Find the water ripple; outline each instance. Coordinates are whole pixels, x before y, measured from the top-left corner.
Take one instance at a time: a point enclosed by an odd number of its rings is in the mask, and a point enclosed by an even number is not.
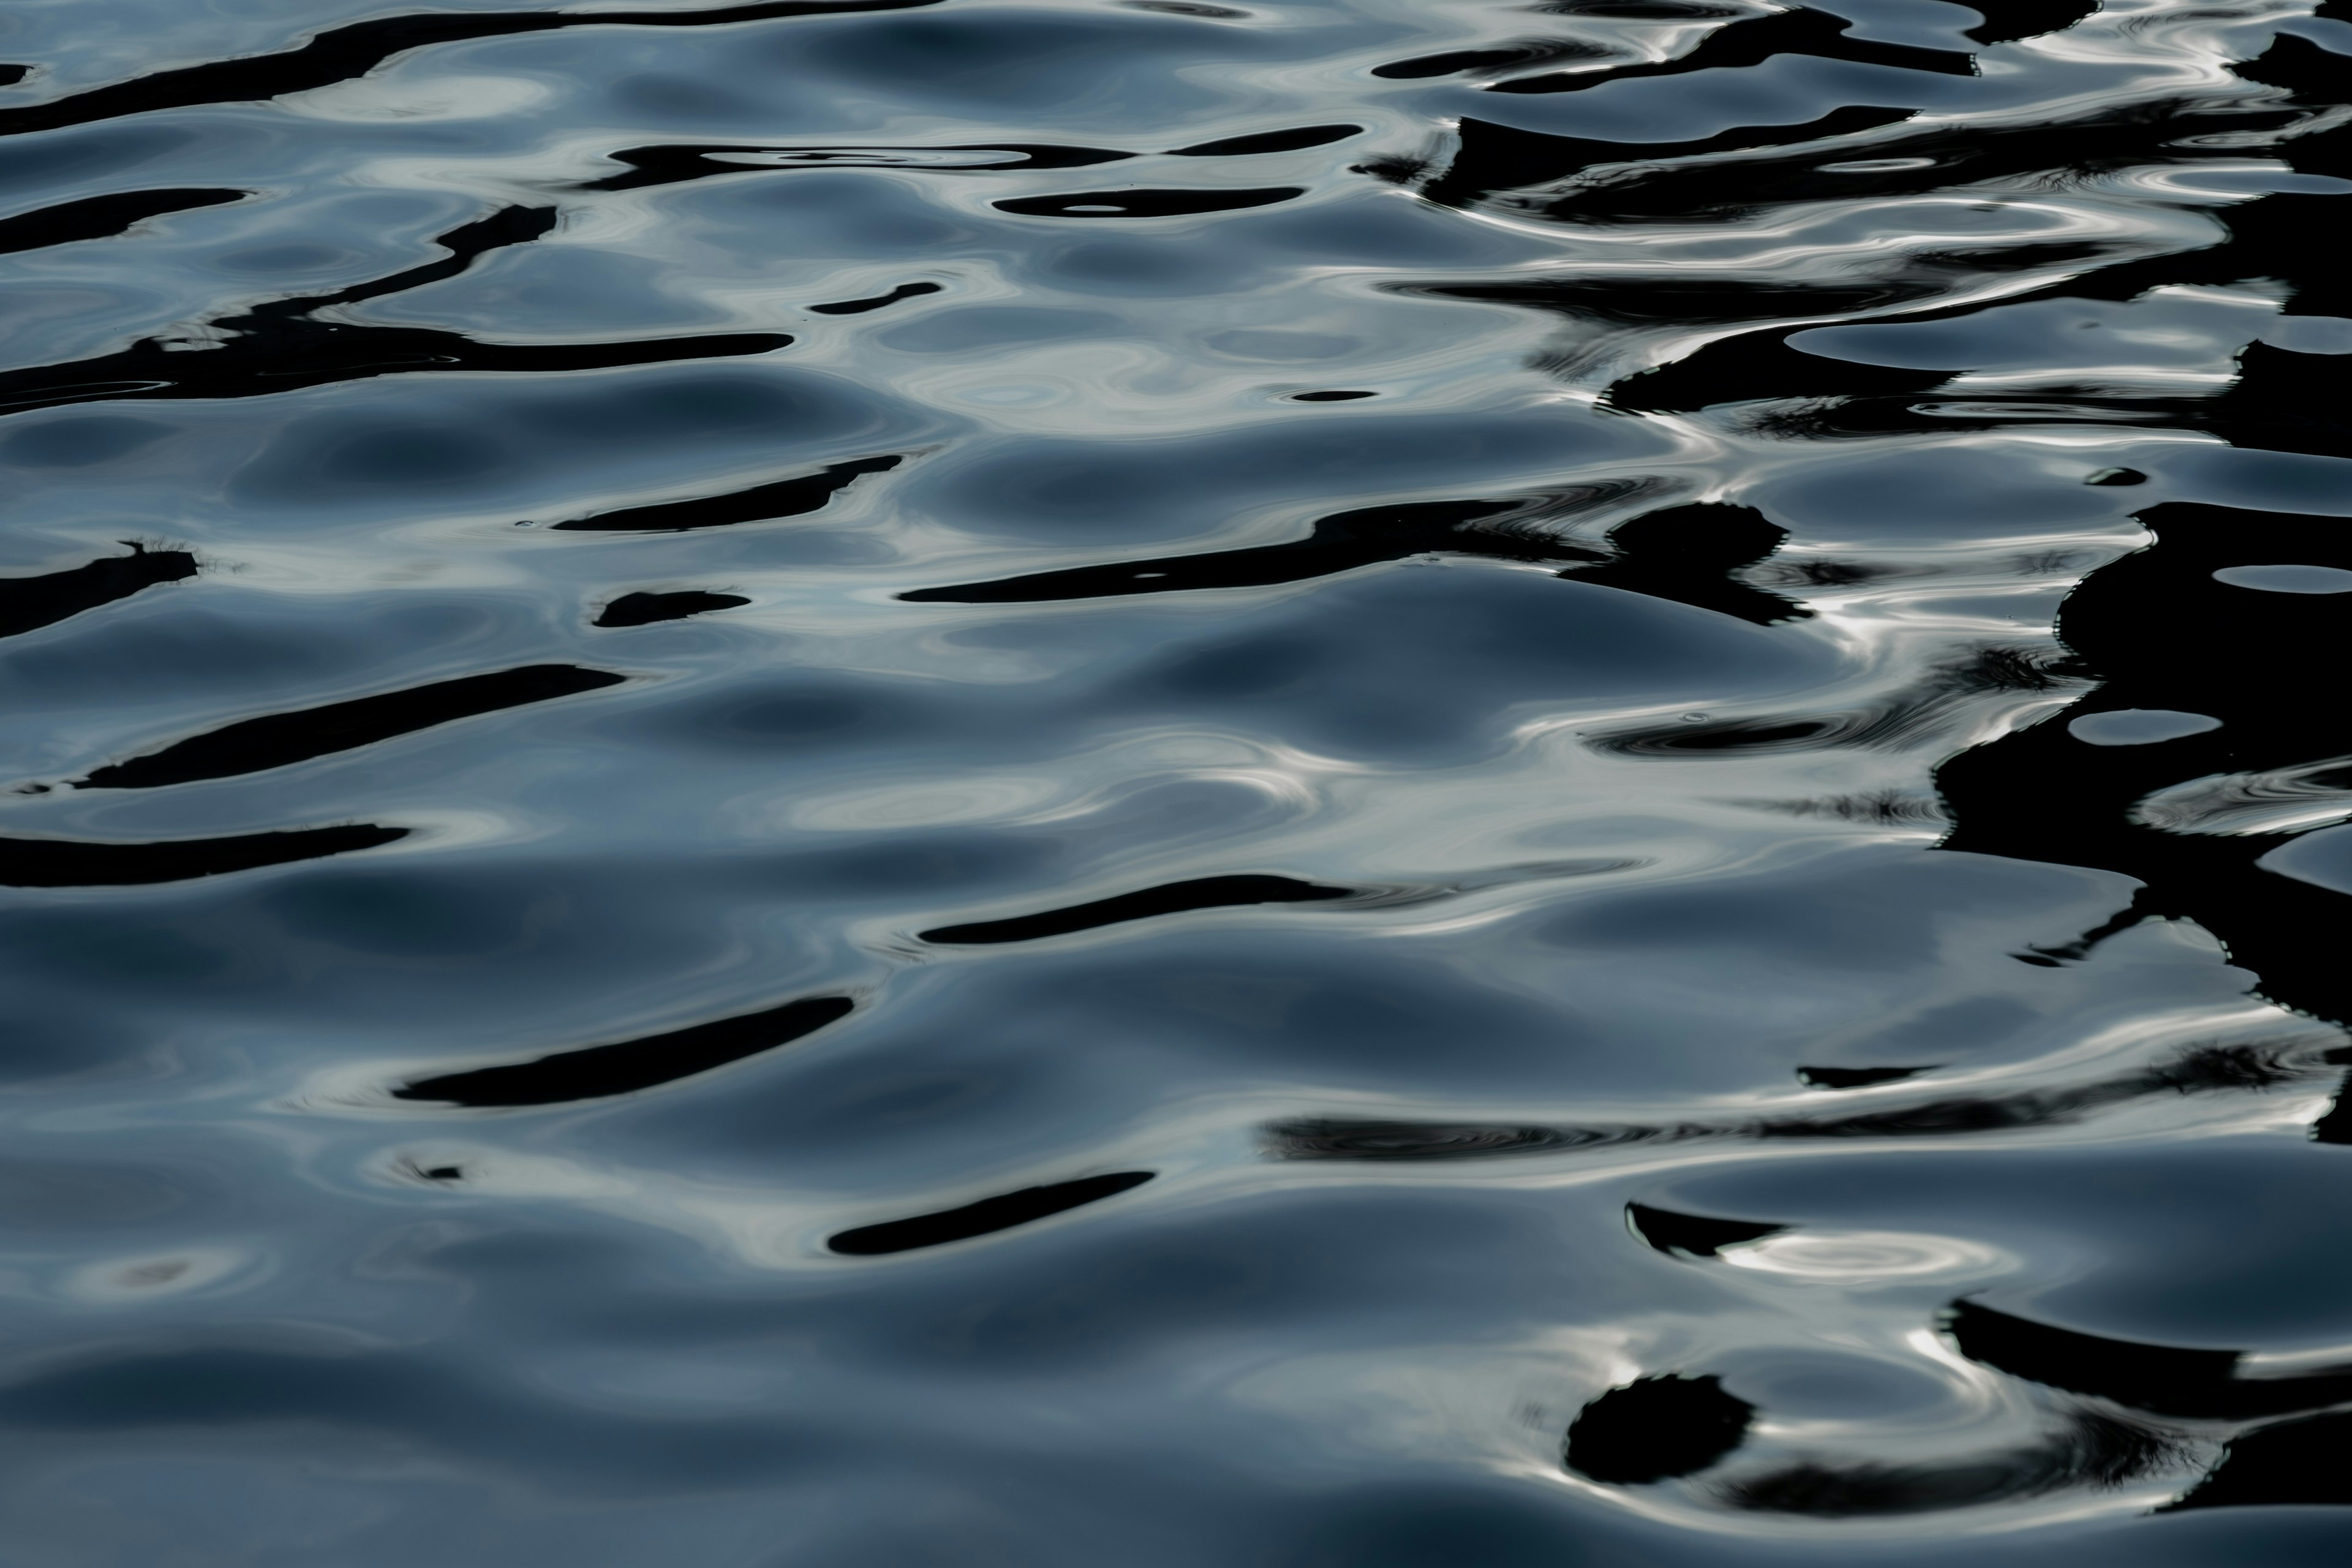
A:
[[[1384,0],[809,0],[556,6],[34,0],[0,17],[0,458],[14,525],[0,535],[0,959],[15,1024],[1,1070],[0,1417],[11,1552],[26,1563],[1071,1563],[1285,1568],[1612,1563],[2334,1562],[2346,1439],[2352,986],[2336,952],[2352,891],[2352,729],[2326,697],[2352,566],[2339,203],[2352,189],[2352,23],[2339,2],[1489,0],[1441,11]]]

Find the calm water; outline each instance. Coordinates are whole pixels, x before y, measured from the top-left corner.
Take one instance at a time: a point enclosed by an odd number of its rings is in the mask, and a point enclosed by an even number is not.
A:
[[[1774,12],[1757,0],[861,0],[516,9],[487,0],[11,0],[0,18],[0,1562],[8,1567],[1465,1568],[2341,1563],[2351,1537],[2352,1124],[2352,715],[2336,687],[2351,624],[2352,12],[2283,0],[1839,0]]]

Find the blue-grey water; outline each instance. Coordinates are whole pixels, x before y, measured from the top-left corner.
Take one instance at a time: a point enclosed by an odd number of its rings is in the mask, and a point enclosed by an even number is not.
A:
[[[563,10],[497,0],[7,0],[0,38],[0,1568],[1645,1568],[2340,1563],[2352,1527],[2352,767],[2340,676],[2352,624],[2352,10],[2291,0],[594,0]]]

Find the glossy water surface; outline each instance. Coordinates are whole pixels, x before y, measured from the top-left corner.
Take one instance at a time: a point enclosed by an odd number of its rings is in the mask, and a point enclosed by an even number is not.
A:
[[[658,0],[535,9],[502,0],[16,0],[0,13],[0,1562],[38,1568],[564,1564],[564,1568],[1460,1568],[2341,1563],[2352,1524],[2352,714],[2337,692],[2352,589],[2351,17],[2339,0]]]

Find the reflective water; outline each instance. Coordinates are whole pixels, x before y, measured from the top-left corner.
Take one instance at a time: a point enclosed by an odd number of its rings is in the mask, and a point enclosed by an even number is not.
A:
[[[11,999],[0,1108],[0,1508],[9,1563],[1472,1568],[1570,1565],[2336,1563],[2352,1515],[2352,716],[2335,694],[2352,568],[2344,196],[2352,185],[2352,14],[2282,0],[1843,0],[1773,11],[1758,0],[803,0],[518,9],[483,0],[18,0],[0,15],[0,956]]]

